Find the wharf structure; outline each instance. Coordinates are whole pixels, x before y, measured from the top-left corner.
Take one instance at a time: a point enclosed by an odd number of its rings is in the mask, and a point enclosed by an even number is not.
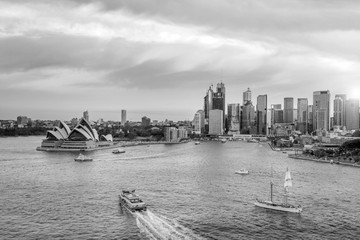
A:
[[[90,123],[84,118],[82,118],[75,127],[72,131],[64,122],[60,121],[60,124],[52,130],[47,131],[46,138],[42,141],[41,146],[35,150],[42,151],[91,151],[111,148],[115,146],[111,134],[98,136],[97,131],[91,127]]]

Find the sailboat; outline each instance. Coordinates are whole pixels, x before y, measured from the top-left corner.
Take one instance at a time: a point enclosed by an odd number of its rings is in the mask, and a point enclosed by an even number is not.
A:
[[[284,202],[282,203],[274,203],[273,200],[273,183],[271,178],[270,185],[270,201],[264,201],[256,199],[254,203],[256,206],[269,209],[281,211],[296,213],[301,213],[302,209],[301,205],[297,206],[292,205],[288,203],[288,188],[293,186],[292,185],[292,181],[290,172],[287,167],[286,175],[285,173],[284,193]]]

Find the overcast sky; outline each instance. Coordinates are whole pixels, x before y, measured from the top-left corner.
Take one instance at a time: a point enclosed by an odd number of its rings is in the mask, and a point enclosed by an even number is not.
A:
[[[283,103],[283,97],[307,97],[311,104],[313,91],[330,89],[333,99],[336,93],[344,93],[351,97],[360,98],[360,0],[167,0],[103,0],[68,0],[64,1],[32,0],[0,0],[0,119],[14,119],[21,114],[36,119],[54,119],[66,120],[81,116],[83,111],[87,109],[91,119],[120,120],[120,109],[127,109],[129,120],[139,120],[143,115],[158,120],[192,120],[194,113],[203,107],[203,98],[209,85],[222,81],[226,88],[226,103],[242,103],[242,93],[250,86],[254,102],[259,94],[268,94],[268,104]]]

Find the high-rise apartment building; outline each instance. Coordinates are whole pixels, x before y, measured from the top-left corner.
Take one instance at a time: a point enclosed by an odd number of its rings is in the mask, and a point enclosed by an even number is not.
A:
[[[284,123],[293,123],[294,121],[294,99],[291,97],[286,97],[288,98],[284,98]]]
[[[214,109],[209,111],[209,134],[212,135],[222,135],[223,133],[223,125],[224,127],[223,120],[223,111],[218,109]]]
[[[19,125],[20,124],[24,125],[28,124],[28,122],[29,120],[27,116],[18,116],[17,119],[17,124]]]
[[[266,123],[267,117],[267,95],[259,95],[257,98],[257,108],[256,106],[257,112],[256,110],[257,118],[257,133],[259,134],[266,135],[267,133],[267,121]]]
[[[330,119],[330,92],[331,91],[328,90],[324,91],[317,91],[313,92],[313,130],[327,130],[328,132],[330,125],[329,123]]]
[[[240,131],[240,105],[239,103],[235,103],[233,104],[228,104],[228,113],[227,117],[228,125],[228,132],[231,133],[239,133]]]
[[[83,112],[83,118],[87,120],[88,122],[89,120],[89,114],[87,110]]]
[[[345,124],[345,118],[346,114],[345,112],[346,108],[345,107],[346,99],[346,95],[344,94],[337,94],[335,95],[334,104],[334,126],[344,126]]]
[[[125,125],[126,121],[127,121],[126,110],[121,110],[121,124],[124,125]]]
[[[345,109],[346,117],[345,115],[345,120],[346,124],[345,125],[347,130],[354,130],[359,129],[359,99],[348,99],[350,100],[346,100]]]
[[[145,116],[143,117],[142,118],[142,122],[141,126],[146,127],[150,126],[151,122],[151,119]]]
[[[297,129],[303,133],[303,134],[308,132],[308,99],[306,98],[298,98],[297,105]]]

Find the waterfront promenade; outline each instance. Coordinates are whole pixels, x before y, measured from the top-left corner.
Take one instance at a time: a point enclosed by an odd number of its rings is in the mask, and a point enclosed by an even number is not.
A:
[[[288,154],[288,157],[291,158],[300,160],[304,160],[317,162],[331,164],[331,163],[336,164],[354,167],[360,167],[360,165],[357,163],[344,162],[343,160],[339,160],[335,158],[331,157],[327,157],[326,159],[317,157],[312,155],[308,155],[302,154],[302,149],[300,148],[293,148],[289,147],[285,148],[274,148],[269,142],[269,145],[273,151],[284,152],[288,152],[288,151],[292,152],[296,152],[294,153]]]

